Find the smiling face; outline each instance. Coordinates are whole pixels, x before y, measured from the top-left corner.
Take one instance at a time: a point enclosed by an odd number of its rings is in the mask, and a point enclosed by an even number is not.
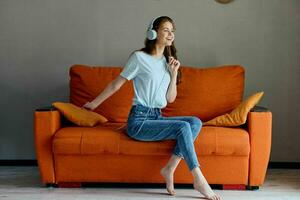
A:
[[[175,30],[171,22],[167,21],[163,23],[162,23],[158,30],[157,31],[157,44],[167,46],[171,46],[173,41],[174,41],[175,37],[174,32],[175,34]]]

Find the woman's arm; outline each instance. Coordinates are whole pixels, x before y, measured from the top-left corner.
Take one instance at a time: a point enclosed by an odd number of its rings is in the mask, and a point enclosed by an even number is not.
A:
[[[177,79],[177,73],[171,76],[171,80],[169,85],[166,97],[167,97],[167,102],[170,103],[174,102],[176,98],[177,94],[177,87],[176,83]]]
[[[83,107],[87,108],[91,110],[93,110],[97,107],[104,101],[113,94],[120,89],[123,84],[127,81],[127,79],[119,75],[118,77],[109,83],[106,87],[94,100],[83,105]]]
[[[177,84],[176,86],[178,70],[180,65],[180,62],[174,58],[170,56],[169,66],[168,70],[170,71],[171,77],[170,83],[168,87],[167,95],[166,96],[168,103],[171,103],[175,101],[177,94]]]

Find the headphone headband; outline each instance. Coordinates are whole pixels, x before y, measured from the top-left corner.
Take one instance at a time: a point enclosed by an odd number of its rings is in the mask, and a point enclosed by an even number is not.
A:
[[[153,18],[150,24],[149,25],[147,30],[152,30],[153,29],[153,25],[156,19],[158,19],[158,18],[163,16],[159,16],[154,18]]]

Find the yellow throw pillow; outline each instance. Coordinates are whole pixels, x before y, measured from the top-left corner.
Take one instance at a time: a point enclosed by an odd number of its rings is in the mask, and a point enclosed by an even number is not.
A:
[[[73,104],[69,103],[58,102],[54,102],[52,105],[60,111],[67,119],[76,124],[80,126],[94,126],[99,123],[104,123],[108,121],[105,117],[99,114],[92,111],[90,111],[84,108],[81,108]]]
[[[237,107],[228,114],[228,113],[225,114],[217,117],[209,121],[205,122],[204,121],[204,125],[223,126],[238,126],[244,124],[246,121],[248,113],[260,100],[262,97],[264,93],[265,92],[259,92],[251,96],[247,99],[241,103],[240,103],[238,107]]]

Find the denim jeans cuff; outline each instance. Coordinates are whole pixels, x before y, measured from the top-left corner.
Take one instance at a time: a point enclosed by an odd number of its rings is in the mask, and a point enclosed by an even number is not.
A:
[[[191,171],[197,167],[201,168],[199,167],[202,167],[198,164],[195,164],[190,167],[190,171]]]
[[[175,154],[176,156],[182,158],[180,159],[184,159],[184,157],[180,154],[176,154],[178,153],[173,152],[174,156]]]

